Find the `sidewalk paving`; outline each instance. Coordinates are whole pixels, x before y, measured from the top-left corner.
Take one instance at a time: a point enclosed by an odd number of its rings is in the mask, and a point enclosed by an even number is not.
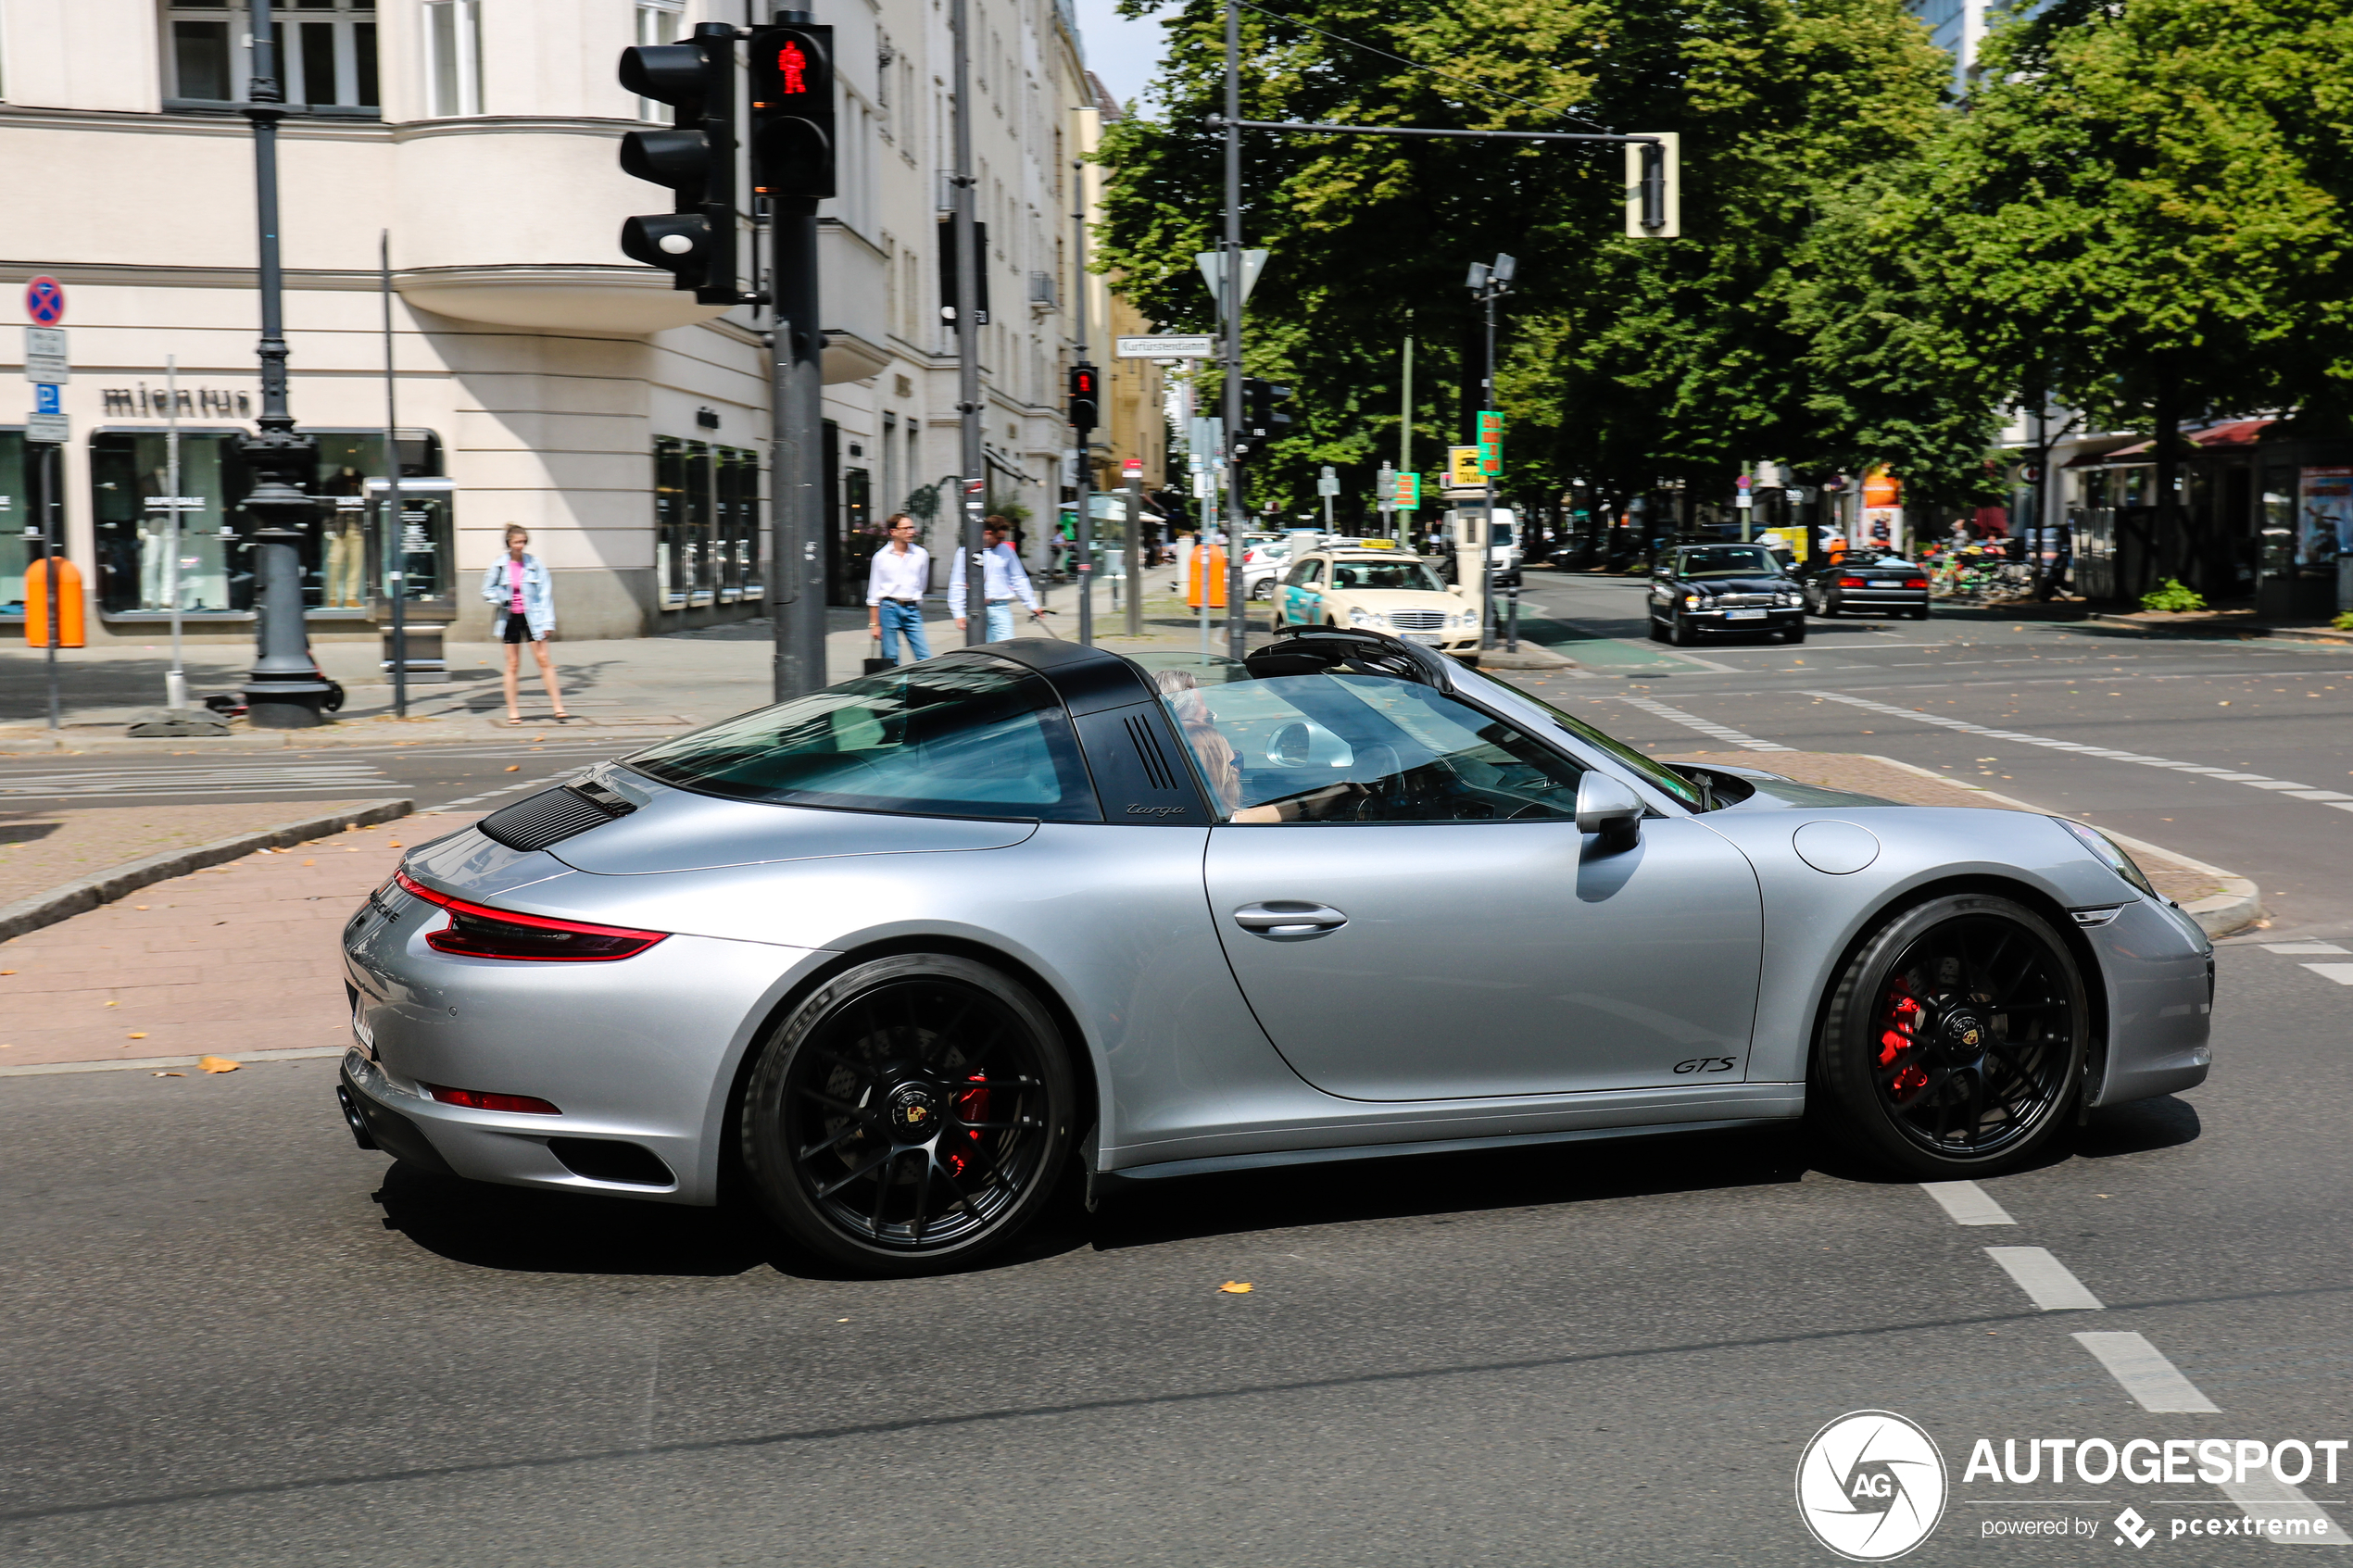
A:
[[[240,834],[274,827],[298,815],[326,817],[361,805],[361,801],[249,801],[168,806],[144,805],[132,811],[118,806],[80,809],[0,809],[0,907],[130,861],[172,850],[193,848]]]
[[[233,1060],[251,1052],[338,1048],[348,1041],[349,1022],[338,948],[340,928],[362,897],[389,876],[407,849],[474,821],[479,813],[418,813],[386,825],[341,833],[283,851],[265,852],[145,887],[128,897],[0,944],[0,1072],[56,1063],[111,1063],[210,1053]]]

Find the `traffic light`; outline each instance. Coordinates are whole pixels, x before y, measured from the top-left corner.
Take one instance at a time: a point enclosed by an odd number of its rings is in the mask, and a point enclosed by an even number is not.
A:
[[[1090,364],[1082,363],[1070,369],[1068,382],[1068,421],[1077,432],[1090,432],[1100,424],[1100,391],[1098,368]]]
[[[956,254],[953,219],[941,219],[937,225],[939,306],[942,320],[953,325],[957,294]],[[975,220],[975,253],[980,263],[975,286],[977,325],[987,325],[990,322],[988,257],[988,230],[986,222]]]
[[[740,150],[736,110],[736,29],[724,23],[702,23],[682,43],[634,46],[622,52],[619,81],[629,93],[674,107],[675,125],[624,134],[619,157],[624,173],[665,186],[674,194],[672,214],[629,217],[622,227],[621,248],[631,259],[672,272],[674,288],[693,291],[702,304],[743,303],[737,211]]]
[[[804,23],[763,29],[754,33],[749,44],[750,133],[754,192],[772,197],[822,200],[837,194],[833,28],[825,24]]]
[[[1274,383],[1260,378],[1245,378],[1243,382],[1244,426],[1247,434],[1254,439],[1268,440],[1288,434],[1293,424],[1293,417],[1283,406],[1292,399],[1295,392],[1291,387]]]
[[[1629,237],[1668,238],[1680,236],[1680,135],[1674,132],[1634,133],[1656,136],[1656,143],[1629,143],[1625,149],[1626,165],[1625,232]]]

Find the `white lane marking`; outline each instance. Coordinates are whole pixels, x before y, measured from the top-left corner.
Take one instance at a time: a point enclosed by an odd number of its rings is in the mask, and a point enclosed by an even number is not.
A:
[[[1795,748],[1763,740],[1737,730],[1723,726],[1648,698],[1621,696],[1617,699],[1712,737],[1755,751],[1772,752],[1789,751]]]
[[[1972,1180],[1919,1183],[1919,1185],[1957,1223],[1967,1226],[1990,1225],[2013,1225],[2016,1222],[1999,1203]]]
[[[2301,966],[2341,985],[2353,985],[2353,963],[2306,963]]]
[[[1957,719],[1829,691],[1808,690],[1800,694],[1848,705],[1890,717],[1906,719],[1968,734],[2104,759],[2200,774],[2269,791],[2285,792],[2282,797],[2309,799],[2342,809],[2353,810],[2353,801],[2339,792],[2321,790],[2305,784],[2252,774],[2227,774],[2196,764],[1989,727]]]
[[[2041,1311],[2095,1311],[2105,1307],[2048,1249],[2037,1247],[1989,1247],[1984,1249],[2015,1281]]]
[[[2346,947],[2331,942],[2315,941],[2259,945],[2268,952],[2284,955],[2312,954],[2343,954],[2348,952]]]
[[[568,770],[443,803],[429,809],[443,810],[471,806],[509,794],[580,776],[582,770]]]
[[[2223,1481],[2218,1485],[2254,1521],[2304,1521],[2308,1535],[2273,1535],[2267,1527],[2261,1537],[2275,1544],[2302,1544],[2353,1545],[2353,1540],[2334,1520],[2297,1487],[2278,1480],[2271,1474],[2251,1474],[2246,1482]]]
[[[392,782],[375,767],[367,763],[322,762],[295,764],[209,767],[182,765],[0,774],[0,797],[21,797],[134,799],[178,794],[268,794],[379,786]]]
[[[2200,1391],[2144,1336],[2136,1332],[2078,1332],[2071,1336],[2098,1360],[2132,1397],[2148,1411],[2163,1413],[2220,1413],[2219,1408]]]

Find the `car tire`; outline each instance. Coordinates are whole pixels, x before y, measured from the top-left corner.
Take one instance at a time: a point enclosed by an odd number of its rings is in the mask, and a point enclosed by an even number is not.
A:
[[[1252,600],[1270,600],[1273,596],[1271,583],[1263,581],[1251,588],[1248,596]]]
[[[1806,638],[1806,629],[1802,623],[1789,628],[1778,634],[1777,640],[1785,644],[1803,644]]]
[[[774,1223],[811,1251],[867,1274],[917,1275],[963,1265],[1007,1244],[1038,1214],[1069,1160],[1076,1105],[1067,1047],[1052,1014],[1026,989],[996,969],[960,956],[914,952],[858,963],[832,977],[793,1007],[759,1048],[740,1111],[740,1162],[747,1187]]]
[[[1808,1120],[1852,1150],[1914,1179],[1957,1179],[2013,1168],[2030,1160],[2057,1135],[2081,1087],[2089,1038],[2090,1004],[2081,972],[2063,936],[2038,914],[2013,900],[1983,893],[1939,897],[1891,914],[1856,948],[1843,971],[1818,1032],[1808,1095]]]
[[[1680,647],[1692,646],[1696,635],[1686,624],[1680,615],[1671,616],[1668,624],[1667,640],[1671,646]]]
[[[1654,641],[1666,641],[1667,634],[1661,622],[1655,617],[1649,617],[1646,621],[1648,637]]]
[[[1928,606],[1922,606],[1909,613],[1909,619],[1924,621],[1930,619],[1930,610]]]

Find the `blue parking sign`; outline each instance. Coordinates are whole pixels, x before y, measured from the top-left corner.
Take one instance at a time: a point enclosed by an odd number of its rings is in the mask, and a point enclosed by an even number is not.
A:
[[[60,401],[60,388],[53,384],[36,384],[33,389],[36,396],[35,412],[41,414],[57,414],[62,412]]]

